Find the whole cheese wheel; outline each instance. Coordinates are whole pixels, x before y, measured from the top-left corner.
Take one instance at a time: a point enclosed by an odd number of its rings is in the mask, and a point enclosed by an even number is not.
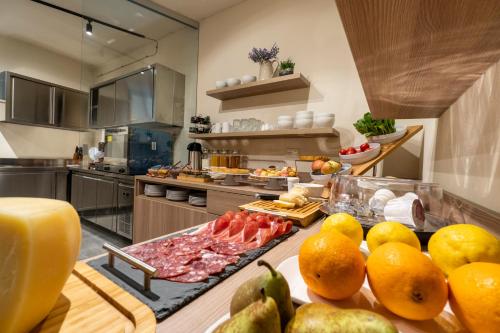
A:
[[[34,198],[0,198],[0,332],[7,333],[27,332],[37,325],[48,314],[55,304],[67,279],[71,273],[79,253],[81,234],[79,218],[77,213],[69,203],[57,200]]]

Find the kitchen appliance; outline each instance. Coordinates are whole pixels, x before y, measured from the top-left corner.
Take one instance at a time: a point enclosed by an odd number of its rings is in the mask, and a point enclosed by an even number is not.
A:
[[[201,171],[202,169],[202,148],[201,144],[196,142],[191,142],[187,147],[189,154],[188,159],[188,163],[191,167],[193,171]]]
[[[96,163],[96,170],[132,175],[146,174],[148,169],[155,165],[168,165],[172,164],[173,155],[172,148],[172,135],[166,131],[132,126],[126,127],[109,128],[105,129],[105,137],[104,158],[103,163]]]

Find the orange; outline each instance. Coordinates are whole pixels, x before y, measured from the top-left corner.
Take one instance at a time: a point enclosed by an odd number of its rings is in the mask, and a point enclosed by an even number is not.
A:
[[[500,264],[490,263],[476,262],[464,265],[452,271],[448,278],[450,294],[449,300],[451,308],[460,321],[472,332],[500,332]]]
[[[365,276],[365,263],[362,255],[357,246],[351,239],[335,230],[332,231],[313,235],[307,238],[302,245],[299,251],[299,266],[300,272],[307,286],[315,293],[323,297],[334,300],[338,300],[348,298],[357,292],[362,286]]]
[[[367,269],[368,281],[372,291],[381,304],[394,313],[404,318],[414,320],[425,320],[434,318],[442,311],[447,301],[448,289],[444,274],[432,261],[431,259],[412,246],[398,242],[390,242],[379,246],[367,259]]]

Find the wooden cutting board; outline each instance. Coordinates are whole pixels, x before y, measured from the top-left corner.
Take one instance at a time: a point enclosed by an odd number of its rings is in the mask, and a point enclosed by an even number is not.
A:
[[[111,281],[83,262],[77,262],[72,273],[68,279],[55,306],[46,318],[32,330],[32,333],[74,333],[82,333],[86,332],[99,333],[123,332],[128,333],[153,333],[156,329],[156,320],[151,309]]]
[[[243,205],[238,207],[241,209],[245,209],[251,211],[264,211],[270,213],[270,214],[277,213],[286,215],[286,218],[292,220],[297,223],[305,227],[319,218],[323,213],[318,209],[323,202],[310,202],[302,207],[298,208],[288,209],[279,207],[274,204],[273,201],[260,200]]]

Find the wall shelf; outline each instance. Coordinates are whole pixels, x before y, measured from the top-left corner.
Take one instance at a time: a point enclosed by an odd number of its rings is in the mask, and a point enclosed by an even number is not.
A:
[[[252,82],[231,87],[227,87],[218,89],[210,90],[206,92],[207,95],[220,100],[229,100],[244,97],[260,95],[309,87],[311,83],[300,73],[296,73],[294,74],[272,78],[268,80],[264,80]]]
[[[339,137],[339,132],[333,128],[309,128],[307,129],[295,129],[277,130],[265,131],[243,132],[216,133],[200,134],[189,134],[189,138],[194,139],[210,140],[225,139],[252,139],[275,138],[304,138],[327,137]]]

